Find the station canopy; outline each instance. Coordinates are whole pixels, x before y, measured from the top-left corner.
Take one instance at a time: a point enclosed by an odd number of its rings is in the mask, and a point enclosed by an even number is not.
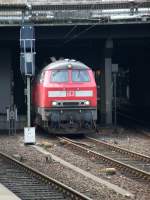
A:
[[[54,5],[58,4],[56,5],[61,4],[67,4],[65,5],[70,4],[94,4],[105,3],[109,3],[107,4],[112,3],[110,4],[115,3],[125,3],[132,2],[134,3],[139,2],[141,3],[146,1],[144,0],[68,0],[70,1],[66,0],[28,0],[28,3],[35,4],[56,4]]]
[[[59,25],[72,25],[76,24],[81,25],[87,25],[94,24],[98,25],[103,24],[122,23],[131,22],[138,23],[136,22],[145,23],[150,22],[150,0],[68,0],[8,0],[0,0],[0,25],[19,24],[23,21],[27,23],[32,23],[40,25],[40,24]]]
[[[26,4],[27,2],[27,0],[0,0],[0,5],[13,5],[13,4],[17,5]]]

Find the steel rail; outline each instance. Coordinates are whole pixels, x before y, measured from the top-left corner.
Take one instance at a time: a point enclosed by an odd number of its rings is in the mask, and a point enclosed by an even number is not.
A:
[[[90,200],[92,199],[88,197],[71,188],[52,178],[35,169],[24,164],[19,161],[16,160],[8,155],[4,153],[0,152],[0,158],[1,158],[5,160],[11,164],[11,166],[14,166],[15,168],[23,170],[25,172],[31,176],[29,177],[34,177],[42,183],[44,183],[50,186],[54,189],[58,191],[63,194],[67,198],[75,200]]]
[[[66,140],[66,144],[71,146],[72,148],[81,152],[85,154],[86,155],[93,157],[99,160],[101,160],[110,165],[117,168],[119,170],[124,173],[134,175],[134,176],[139,178],[143,180],[150,181],[150,173],[147,172],[134,167],[128,164],[125,164],[121,162],[111,158],[102,154],[89,149],[90,148],[86,148],[78,144],[75,144],[75,141],[72,140],[64,137],[61,138],[64,140]]]
[[[107,148],[120,153],[126,155],[131,156],[129,157],[137,158],[145,162],[146,162],[150,163],[150,157],[136,152],[131,151],[121,147],[119,147],[115,145],[108,143],[105,142],[100,140],[96,140],[95,138],[87,137],[88,139],[100,145],[102,145],[106,147]]]

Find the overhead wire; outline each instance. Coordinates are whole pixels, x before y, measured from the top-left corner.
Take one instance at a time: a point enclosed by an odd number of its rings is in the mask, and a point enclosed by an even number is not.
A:
[[[72,26],[74,27],[69,31],[68,32],[64,37],[65,40],[74,30],[74,28],[75,30],[78,25],[74,25],[76,26]]]
[[[63,44],[69,43],[71,41],[77,38],[82,34],[85,33],[100,23],[98,22],[95,24],[94,24],[80,32],[79,34],[75,35],[71,38],[65,41]]]
[[[71,41],[75,39],[81,35],[82,34],[86,32],[91,29],[98,24],[99,24],[99,22],[95,24],[94,24],[82,31],[78,34],[73,36],[73,37],[69,39],[64,41],[63,45],[70,42]],[[79,26],[77,25],[75,25],[65,36],[64,38],[67,38],[74,30],[75,29]],[[96,3],[94,4],[92,4],[90,10],[94,9],[96,5]]]

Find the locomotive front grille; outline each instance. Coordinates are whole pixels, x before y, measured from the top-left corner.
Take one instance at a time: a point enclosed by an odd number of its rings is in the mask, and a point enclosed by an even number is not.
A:
[[[89,106],[89,101],[85,100],[80,100],[82,101],[56,101],[52,102],[52,106],[55,107],[67,107],[65,108],[69,107],[67,108],[74,107],[78,107]]]
[[[79,106],[79,102],[62,102],[62,105],[65,107],[67,107],[70,106],[68,107],[73,106]]]

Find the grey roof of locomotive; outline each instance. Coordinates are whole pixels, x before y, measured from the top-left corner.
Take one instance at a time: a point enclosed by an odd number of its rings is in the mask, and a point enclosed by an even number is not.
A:
[[[74,69],[83,69],[81,70],[86,69],[90,69],[89,67],[82,63],[78,61],[67,59],[63,59],[65,60],[61,60],[53,62],[46,66],[42,71],[44,70],[48,70],[67,69],[69,68],[69,65],[71,65],[71,68]]]

